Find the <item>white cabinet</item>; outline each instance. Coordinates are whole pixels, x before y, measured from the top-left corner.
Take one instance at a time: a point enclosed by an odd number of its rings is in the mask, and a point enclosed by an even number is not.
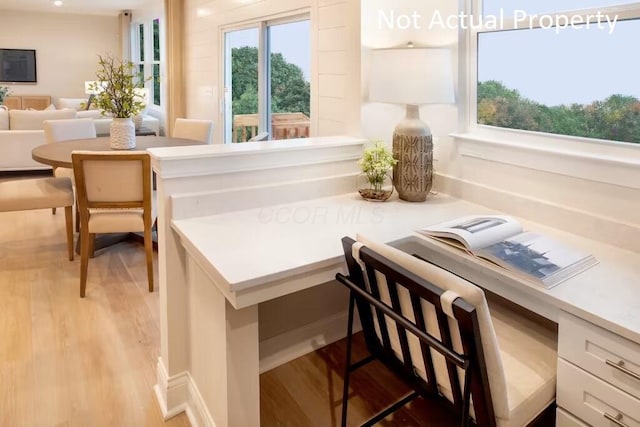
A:
[[[556,413],[556,427],[588,427],[587,425],[573,416],[567,412],[560,408],[557,408]]]
[[[640,345],[576,317],[563,312],[559,319],[558,375],[557,403],[558,407],[592,426],[615,427],[640,427]],[[557,425],[580,425],[571,423],[564,412],[558,419]]]

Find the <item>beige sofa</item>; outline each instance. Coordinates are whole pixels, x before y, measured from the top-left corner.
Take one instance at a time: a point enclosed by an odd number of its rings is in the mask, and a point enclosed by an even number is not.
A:
[[[67,105],[79,107],[81,102],[87,102],[83,99],[78,99],[75,104],[61,104],[62,109],[50,109],[38,111],[32,110],[7,110],[0,108],[0,171],[41,170],[48,169],[52,167],[34,161],[30,155],[33,148],[46,143],[42,124],[44,120],[51,120],[77,118],[92,118],[96,127],[96,134],[101,135],[109,135],[112,118],[102,116],[98,110],[78,111],[74,108],[67,108]],[[152,130],[158,135],[160,124],[159,120],[146,114],[143,118],[142,126]]]
[[[55,105],[60,109],[68,108],[77,110],[77,118],[92,118],[96,127],[96,133],[99,135],[108,135],[110,132],[110,125],[112,120],[110,117],[102,115],[100,111],[95,109],[85,110],[87,99],[83,98],[58,98]],[[159,135],[160,121],[156,118],[147,114],[143,111],[142,127],[147,128],[155,132],[156,135]]]
[[[32,149],[46,142],[42,125],[44,120],[70,119],[76,117],[76,110],[70,109],[34,111],[20,110],[8,110],[0,109],[0,171],[35,170],[48,169],[52,167],[34,161],[31,156]]]

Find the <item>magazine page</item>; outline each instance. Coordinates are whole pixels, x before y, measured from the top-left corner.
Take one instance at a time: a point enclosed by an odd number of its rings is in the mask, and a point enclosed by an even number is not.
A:
[[[522,226],[511,217],[498,215],[474,215],[459,218],[432,226],[419,230],[420,233],[431,237],[459,240],[468,250],[473,251],[493,244],[522,232]]]
[[[547,287],[551,287],[563,280],[597,263],[594,257],[589,254],[578,251],[548,237],[532,232],[525,232],[484,248],[475,254],[488,259],[505,268],[518,273],[522,273],[532,279],[543,284]]]

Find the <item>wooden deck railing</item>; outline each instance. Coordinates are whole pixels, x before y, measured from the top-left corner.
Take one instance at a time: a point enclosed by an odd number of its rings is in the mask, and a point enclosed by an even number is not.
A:
[[[302,112],[296,112],[294,113],[272,113],[271,134],[271,139],[285,139],[305,137],[309,137],[310,118]],[[233,121],[233,129],[232,142],[246,142],[258,133],[258,123],[259,119],[258,114],[245,114],[241,115],[235,115]]]

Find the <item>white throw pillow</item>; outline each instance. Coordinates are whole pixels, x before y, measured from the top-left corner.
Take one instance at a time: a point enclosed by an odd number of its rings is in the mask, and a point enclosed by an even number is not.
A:
[[[51,104],[43,110],[47,111],[56,110],[56,108],[54,104]]]
[[[77,111],[77,117],[80,118],[89,118],[96,119],[102,118],[106,117],[102,115],[100,110],[79,110],[81,111]]]
[[[44,111],[9,110],[9,122],[10,130],[43,130],[43,121],[46,120],[69,119],[76,118],[76,111],[72,109],[60,109],[62,110]]]
[[[73,109],[77,111],[84,110],[86,106],[86,102],[88,101],[88,98],[59,98],[57,102],[57,109],[69,108]]]
[[[0,130],[9,130],[9,112],[7,108],[6,107],[4,108],[0,108]],[[4,107],[5,106],[0,106],[0,107]]]

